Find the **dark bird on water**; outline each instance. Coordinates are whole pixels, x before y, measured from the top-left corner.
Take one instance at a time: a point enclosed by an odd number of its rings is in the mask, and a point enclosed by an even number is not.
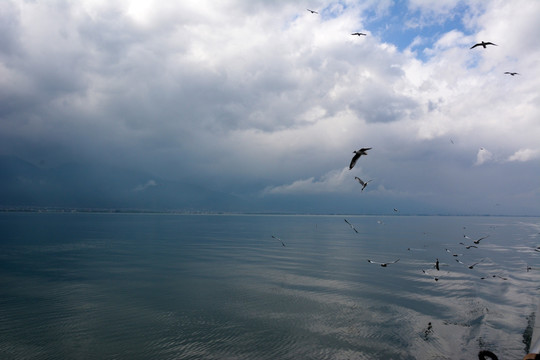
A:
[[[273,238],[279,241],[283,247],[286,247],[285,243],[279,238],[273,235],[272,234],[272,238]]]
[[[439,259],[437,258],[436,260],[435,267],[438,272],[440,270],[439,263]]]
[[[361,148],[360,150],[354,151],[352,152],[355,154],[352,159],[350,163],[349,169],[352,169],[355,165],[358,159],[363,155],[367,155],[367,150],[371,150],[373,148],[369,147],[371,148]]]
[[[352,33],[351,35],[362,36],[366,36],[366,34],[364,33],[358,32],[354,32],[356,33]]]
[[[392,262],[382,263],[373,261],[368,259],[367,261],[370,263],[374,264],[378,264],[382,267],[387,267],[387,265],[396,263],[401,259],[398,259]]]
[[[359,177],[355,176],[355,178],[362,186],[361,192],[362,191],[365,189],[369,182],[373,181],[374,180],[369,180],[365,182],[361,179]]]
[[[521,75],[519,73],[515,72],[506,72],[503,74],[508,74],[512,76],[519,75]]]
[[[310,9],[307,9],[307,11],[311,12],[313,14],[318,14],[318,12]]]
[[[346,219],[343,220],[346,222],[357,234],[358,232],[354,226]]]
[[[481,46],[484,48],[486,48],[487,45],[490,45],[497,46],[497,45],[491,42],[486,42],[482,41],[481,43],[478,43],[472,46],[470,49],[472,49],[476,47]]]

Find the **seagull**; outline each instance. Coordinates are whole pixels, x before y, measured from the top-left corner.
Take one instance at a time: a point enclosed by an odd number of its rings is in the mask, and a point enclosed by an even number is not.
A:
[[[394,213],[395,212],[396,212],[400,211],[396,208],[393,208]]]
[[[480,261],[468,266],[469,269],[473,269],[474,267],[475,266],[483,261],[482,259],[481,261]]]
[[[365,182],[358,177],[356,175],[355,178],[362,186],[361,192],[362,191],[366,188],[366,187],[369,182],[373,181],[374,180],[370,180]]]
[[[475,245],[476,244],[479,244],[481,240],[485,239],[486,238],[490,236],[488,235],[483,237],[482,237],[477,240],[473,241]]]
[[[357,234],[358,232],[354,226],[348,221],[345,219],[344,220]]]
[[[465,264],[460,260],[458,259],[454,259],[457,260],[455,261],[461,264]]]
[[[367,155],[366,151],[372,149],[371,147],[369,148],[361,148],[361,149],[357,151],[353,151],[354,155],[350,163],[349,170],[351,170],[355,165],[357,161],[360,157],[362,155]]]
[[[497,45],[491,42],[486,42],[482,41],[481,43],[478,43],[472,46],[470,49],[472,49],[478,46],[483,46],[481,47],[486,48],[486,45],[492,45],[497,46]]]
[[[313,14],[318,14],[318,12],[310,9],[307,9],[307,11],[311,12]]]
[[[473,245],[467,245],[462,242],[459,243],[464,246],[465,246],[466,249],[474,248],[478,248],[477,246]]]
[[[354,32],[356,33],[352,33],[351,35],[362,36],[366,36],[367,34],[359,32]]]
[[[370,263],[374,264],[378,264],[382,267],[387,267],[387,265],[396,263],[401,259],[398,259],[392,262],[382,263],[373,261],[368,259],[367,261]]]
[[[435,267],[438,272],[440,270],[439,265],[439,259],[437,258],[436,260]]]
[[[521,75],[519,73],[515,72],[506,72],[503,74],[508,74],[512,76],[519,75]]]
[[[279,241],[280,243],[281,241],[282,246],[285,247],[286,247],[285,243],[279,238],[273,235],[271,237]]]

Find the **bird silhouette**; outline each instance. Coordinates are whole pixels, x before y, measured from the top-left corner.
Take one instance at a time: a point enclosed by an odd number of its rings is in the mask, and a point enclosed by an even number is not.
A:
[[[473,243],[478,245],[480,242],[480,241],[489,237],[489,235],[482,237],[474,241],[473,242]]]
[[[271,237],[279,241],[283,247],[286,247],[285,243],[279,238],[273,235]]]
[[[359,177],[355,176],[355,178],[362,186],[361,192],[362,191],[365,189],[369,182],[373,181],[374,180],[369,180],[365,182],[361,179]]]
[[[358,159],[363,155],[367,155],[367,150],[371,150],[373,148],[369,147],[371,148],[361,148],[360,150],[354,151],[352,152],[355,154],[352,159],[349,166],[349,170],[351,170],[355,165]]]
[[[307,11],[311,12],[313,14],[318,14],[318,12],[310,9],[307,9]]]
[[[487,45],[490,45],[497,46],[497,45],[491,42],[486,42],[482,41],[481,43],[478,43],[472,46],[470,49],[472,49],[476,47],[481,46],[485,49]]]
[[[346,219],[343,220],[353,229],[351,230],[354,230],[357,234],[358,232],[354,226]]]
[[[378,264],[382,267],[387,267],[387,265],[396,263],[401,259],[398,259],[392,262],[380,263],[382,262],[376,262],[368,259],[367,261],[370,263],[374,264]]]
[[[480,261],[475,263],[468,266],[469,269],[473,269],[474,267],[475,266],[483,261],[483,259],[481,260]]]
[[[521,75],[519,73],[515,72],[506,72],[503,74],[508,74],[512,76],[519,75]]]
[[[366,36],[367,34],[359,32],[354,32],[356,33],[352,33],[351,35],[362,36]]]

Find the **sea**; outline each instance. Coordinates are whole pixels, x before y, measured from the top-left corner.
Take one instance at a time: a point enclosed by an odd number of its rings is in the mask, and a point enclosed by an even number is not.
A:
[[[30,213],[0,212],[0,359],[477,359],[480,351],[489,350],[500,359],[522,359],[528,348],[540,298],[540,217],[453,216],[245,215],[124,214],[120,213]]]

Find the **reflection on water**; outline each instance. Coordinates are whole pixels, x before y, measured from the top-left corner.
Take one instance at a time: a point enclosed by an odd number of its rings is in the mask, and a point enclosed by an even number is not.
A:
[[[539,218],[431,217],[346,217],[359,230],[357,234],[338,216],[208,216],[92,214],[0,214],[0,276],[0,358],[165,359],[375,359],[473,359],[481,349],[491,350],[502,359],[521,358],[525,353],[524,334],[538,302],[538,273]],[[460,242],[471,242],[464,235],[474,238],[490,235],[475,248],[466,249]],[[385,263],[399,258],[400,262],[384,267],[366,262],[368,258]],[[271,235],[281,238],[287,246],[283,247]],[[439,258],[440,270],[434,268]],[[479,262],[471,270],[467,266]]]

